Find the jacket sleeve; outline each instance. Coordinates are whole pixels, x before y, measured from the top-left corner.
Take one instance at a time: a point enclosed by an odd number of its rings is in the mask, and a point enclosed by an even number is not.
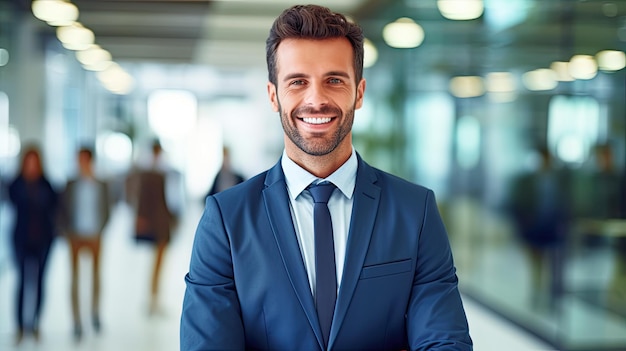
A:
[[[417,266],[415,272],[412,291],[407,312],[407,323],[408,339],[411,350],[447,350],[464,351],[473,349],[466,317],[458,288],[458,281],[446,230],[439,214],[433,194],[430,190],[426,199],[424,218],[420,232],[417,257]]]
[[[180,351],[205,350],[243,350],[245,346],[244,331],[241,316],[241,312],[235,285],[229,240],[223,224],[220,210],[214,198],[210,195],[206,201],[206,206],[197,228],[193,245],[189,271],[185,277],[186,287],[182,311],[180,329]]]

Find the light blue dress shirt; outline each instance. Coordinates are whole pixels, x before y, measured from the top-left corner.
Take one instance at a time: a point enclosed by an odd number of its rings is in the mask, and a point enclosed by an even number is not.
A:
[[[333,193],[328,203],[332,223],[334,240],[337,284],[339,290],[342,277],[353,202],[353,195],[355,186],[358,163],[354,147],[350,158],[338,169],[325,179],[318,178],[302,168],[294,162],[283,152],[281,164],[286,180],[287,188],[290,200],[290,209],[295,229],[308,277],[312,293],[314,294],[316,277],[315,268],[315,253],[313,219],[313,200],[310,194],[306,189],[310,184],[325,181],[333,183],[337,188]]]

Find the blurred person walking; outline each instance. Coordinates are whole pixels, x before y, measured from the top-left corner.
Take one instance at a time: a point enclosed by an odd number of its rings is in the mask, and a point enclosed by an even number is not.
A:
[[[604,143],[595,146],[594,151],[596,167],[592,173],[590,186],[593,190],[589,199],[592,205],[588,216],[597,223],[602,223],[598,232],[590,234],[600,238],[609,239],[615,254],[613,273],[608,289],[607,301],[610,307],[622,313],[626,313],[626,238],[623,234],[612,238],[603,230],[604,224],[622,222],[626,220],[626,187],[624,175],[615,165],[613,145],[609,143]]]
[[[15,210],[15,221],[13,233],[13,245],[15,262],[18,274],[16,313],[17,330],[16,343],[21,342],[25,332],[31,332],[35,339],[39,339],[39,325],[43,300],[45,295],[45,284],[44,280],[49,253],[56,234],[56,225],[58,205],[58,195],[44,174],[39,147],[31,146],[25,149],[19,173],[9,186],[9,198]],[[34,297],[34,301],[29,300]]]
[[[539,158],[539,166],[537,170],[525,173],[514,179],[509,199],[509,210],[530,262],[531,284],[531,305],[535,308],[543,308],[554,309],[562,291],[564,245],[568,229],[569,213],[567,196],[568,184],[567,178],[554,168],[552,157],[548,149],[542,147],[537,150]]]
[[[229,188],[237,184],[241,183],[245,180],[243,176],[232,169],[230,157],[230,151],[228,147],[223,147],[223,156],[222,165],[215,178],[214,179],[213,184],[207,195],[208,196],[213,195],[224,190]]]
[[[595,170],[592,172],[590,188],[594,189],[592,195],[592,199],[588,199],[591,205],[590,208],[589,217],[596,219],[609,219],[624,218],[626,214],[625,209],[626,196],[623,182],[624,178],[615,165],[613,148],[610,143],[595,145],[594,151],[596,166]]]
[[[128,199],[135,212],[135,240],[140,243],[147,243],[154,246],[155,254],[151,278],[149,305],[149,314],[156,314],[159,309],[159,292],[160,274],[165,250],[171,238],[171,228],[176,224],[176,218],[168,205],[166,193],[166,173],[163,169],[161,162],[162,148],[157,140],[152,144],[151,163],[147,169],[138,169],[129,175],[127,183]]]
[[[62,197],[61,208],[61,223],[63,231],[68,240],[71,254],[71,290],[72,312],[74,324],[74,337],[78,341],[82,338],[83,328],[81,323],[79,290],[80,254],[81,250],[85,250],[92,256],[92,285],[91,318],[93,328],[96,332],[100,332],[101,327],[100,310],[100,260],[102,236],[103,229],[108,221],[110,212],[109,191],[107,183],[97,178],[94,173],[93,166],[93,151],[89,148],[81,148],[77,153],[79,175],[68,182]]]

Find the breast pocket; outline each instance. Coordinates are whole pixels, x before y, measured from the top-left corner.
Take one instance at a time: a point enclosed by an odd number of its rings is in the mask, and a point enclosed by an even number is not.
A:
[[[369,279],[384,276],[388,276],[407,272],[411,271],[412,267],[412,259],[408,259],[385,263],[367,266],[363,267],[360,277],[360,279]]]

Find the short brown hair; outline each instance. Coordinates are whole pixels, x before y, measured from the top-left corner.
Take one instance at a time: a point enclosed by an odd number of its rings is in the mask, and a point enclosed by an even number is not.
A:
[[[36,161],[37,166],[39,174],[43,174],[43,168],[41,154],[41,150],[38,144],[28,144],[23,150],[22,158],[21,163],[20,170],[20,174],[24,174],[26,167],[27,159],[33,156]]]
[[[329,8],[316,5],[297,5],[283,11],[272,25],[266,44],[266,57],[268,69],[269,81],[276,85],[277,81],[276,72],[276,52],[279,45],[282,40],[290,38],[312,39],[347,38],[353,47],[356,84],[361,80],[363,72],[363,36],[362,29],[357,25],[348,21],[344,15],[332,12]]]
[[[92,148],[88,146],[81,146],[78,151],[79,155],[82,154],[87,155],[90,160],[93,159],[93,153],[94,153]]]

